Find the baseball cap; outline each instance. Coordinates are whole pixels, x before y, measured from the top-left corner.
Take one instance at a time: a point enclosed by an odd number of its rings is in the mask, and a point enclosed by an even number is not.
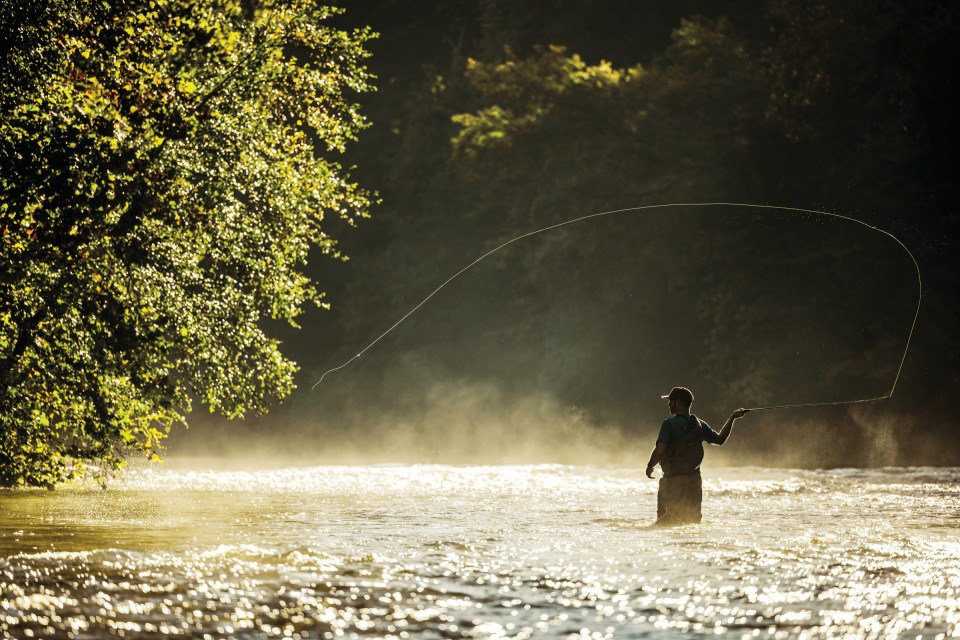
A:
[[[693,393],[688,389],[684,387],[674,387],[669,394],[661,396],[662,399],[677,400],[690,404],[694,399]]]

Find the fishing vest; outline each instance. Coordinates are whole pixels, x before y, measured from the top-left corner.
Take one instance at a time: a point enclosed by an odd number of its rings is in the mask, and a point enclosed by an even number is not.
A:
[[[665,477],[698,473],[704,456],[702,433],[702,428],[699,420],[696,416],[691,414],[687,419],[687,430],[683,436],[669,445],[660,462]]]

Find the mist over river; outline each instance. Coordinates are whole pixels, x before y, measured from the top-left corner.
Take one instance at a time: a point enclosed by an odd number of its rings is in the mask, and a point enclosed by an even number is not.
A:
[[[219,470],[199,459],[132,469],[104,490],[89,485],[48,491],[0,491],[0,634],[15,638],[288,638],[665,638],[723,634],[747,638],[960,638],[960,468],[911,468],[820,470],[706,468],[703,525],[669,529],[653,529],[657,483],[644,477],[641,467],[387,465]]]

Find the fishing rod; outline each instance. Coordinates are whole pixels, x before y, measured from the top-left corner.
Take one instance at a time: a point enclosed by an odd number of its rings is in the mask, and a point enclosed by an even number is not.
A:
[[[398,320],[352,357],[340,365],[324,372],[311,389],[316,389],[328,375],[347,367],[392,332],[450,283],[490,256],[521,240],[560,228],[600,217],[659,209],[689,207],[693,208],[722,207],[772,210],[826,216],[853,222],[891,238],[906,252],[915,267],[918,287],[917,303],[898,368],[889,392],[885,395],[873,398],[835,401],[774,405],[750,408],[749,411],[756,411],[780,409],[854,404],[872,402],[892,398],[904,366],[919,316],[923,294],[923,285],[919,265],[913,254],[902,241],[890,232],[848,215],[806,208],[745,203],[715,202],[691,202],[645,205],[604,211],[578,217],[521,234],[506,241],[486,252],[450,276]]]

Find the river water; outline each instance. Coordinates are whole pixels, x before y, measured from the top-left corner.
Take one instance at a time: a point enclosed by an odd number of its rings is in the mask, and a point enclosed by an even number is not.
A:
[[[656,485],[640,468],[563,466],[361,466],[216,470],[195,461],[134,469],[102,490],[89,486],[47,491],[0,491],[0,635],[16,638],[342,638],[662,638],[719,635],[748,638],[960,638],[960,468],[904,468],[873,470],[706,469],[703,525],[653,529]]]

